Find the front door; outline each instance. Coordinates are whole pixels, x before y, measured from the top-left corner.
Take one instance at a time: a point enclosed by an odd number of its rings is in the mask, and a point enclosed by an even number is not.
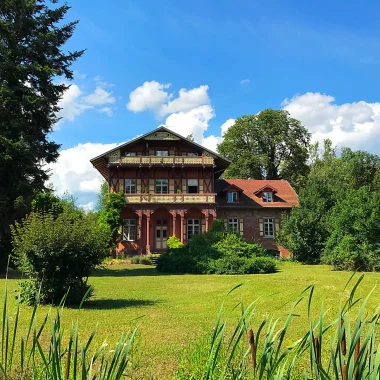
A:
[[[168,234],[167,220],[157,220],[156,223],[156,243],[155,245],[156,249],[166,249],[167,247],[167,232]]]

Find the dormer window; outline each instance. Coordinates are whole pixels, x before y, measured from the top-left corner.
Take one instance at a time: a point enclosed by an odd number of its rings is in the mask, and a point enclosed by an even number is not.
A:
[[[264,203],[272,203],[273,201],[273,192],[263,192],[262,199]]]
[[[229,191],[227,194],[227,202],[230,203],[237,203],[238,201],[238,192],[236,191]]]

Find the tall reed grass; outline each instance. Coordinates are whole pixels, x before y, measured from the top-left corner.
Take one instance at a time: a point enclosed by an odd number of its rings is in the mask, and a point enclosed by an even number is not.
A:
[[[253,317],[257,314],[258,300],[245,307],[241,304],[237,305],[241,308],[240,318],[232,331],[227,326],[227,322],[222,317],[224,309],[222,305],[212,333],[198,341],[190,352],[186,352],[177,375],[177,379],[197,380],[226,379],[267,379],[271,380],[296,379],[341,379],[346,380],[357,379],[380,380],[380,345],[377,336],[380,313],[380,305],[370,314],[365,308],[374,288],[365,298],[356,298],[355,294],[363,278],[362,274],[356,282],[352,281],[354,273],[344,287],[344,291],[352,282],[353,285],[346,300],[342,301],[337,314],[332,321],[327,321],[327,315],[322,304],[316,316],[311,312],[315,285],[308,286],[294,303],[282,324],[279,319],[266,318],[253,327]],[[289,331],[297,306],[302,302],[307,302],[308,331],[300,332],[299,338],[289,344]]]
[[[96,333],[96,328],[85,341],[80,344],[79,337],[79,325],[78,320],[72,325],[67,338],[61,323],[64,306],[64,299],[57,310],[52,309],[45,315],[41,323],[37,322],[38,305],[33,307],[26,331],[20,331],[20,313],[26,310],[21,308],[18,300],[16,313],[11,315],[8,308],[8,289],[5,281],[5,291],[1,321],[1,345],[0,368],[0,379],[5,380],[27,379],[40,380],[69,380],[86,379],[115,380],[125,378],[126,373],[137,328],[130,334],[122,334],[113,350],[105,343],[98,347],[94,347],[93,341]]]

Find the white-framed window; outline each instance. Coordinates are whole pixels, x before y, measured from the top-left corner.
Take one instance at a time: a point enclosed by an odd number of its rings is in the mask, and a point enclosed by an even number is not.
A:
[[[125,194],[135,194],[136,192],[136,179],[125,179]]]
[[[124,219],[123,222],[123,240],[126,241],[136,241],[137,223],[136,219]]]
[[[126,152],[125,155],[127,157],[135,157],[136,156],[136,152]]]
[[[170,154],[167,153],[170,153],[166,150],[158,150],[154,153],[156,153],[156,156],[162,157],[166,157]]]
[[[167,194],[168,192],[168,180],[166,179],[156,179],[155,182],[155,193],[160,194]]]
[[[264,237],[274,237],[274,219],[272,218],[264,218]]]
[[[228,192],[227,197],[227,202],[230,203],[234,203],[238,202],[238,192],[236,191],[230,191],[232,192]]]
[[[193,194],[199,193],[198,192],[198,179],[188,179],[187,182],[187,192]]]
[[[271,192],[263,192],[263,196],[262,196],[264,204],[265,203],[269,203],[273,202],[273,193]]]
[[[199,219],[188,219],[187,222],[187,240],[191,240],[192,236],[195,235],[200,234],[200,228],[201,224]]]
[[[239,220],[237,219],[228,219],[228,231],[234,233],[239,233]]]

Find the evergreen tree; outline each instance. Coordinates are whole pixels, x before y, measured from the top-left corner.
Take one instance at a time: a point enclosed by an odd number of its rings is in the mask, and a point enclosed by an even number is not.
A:
[[[83,54],[83,51],[66,52],[63,47],[73,34],[77,21],[64,24],[63,19],[69,9],[68,5],[56,6],[57,1],[53,0],[51,8],[42,0],[1,0],[0,5],[0,178],[0,251],[3,266],[9,252],[10,230],[9,225],[24,215],[29,205],[34,193],[42,190],[49,174],[44,166],[57,160],[59,145],[48,138],[58,120],[59,101],[68,86],[64,81],[73,79],[73,74],[69,67]]]

